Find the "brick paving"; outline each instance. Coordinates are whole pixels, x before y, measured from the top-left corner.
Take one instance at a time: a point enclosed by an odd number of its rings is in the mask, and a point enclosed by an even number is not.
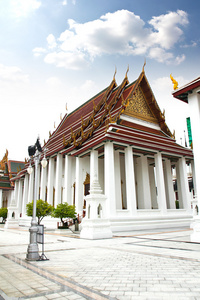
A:
[[[179,229],[139,231],[122,233],[116,233],[112,239],[94,241],[79,239],[79,235],[72,235],[69,230],[64,231],[46,232],[45,237],[45,253],[49,260],[45,261],[29,262],[25,260],[29,236],[28,228],[15,230],[0,228],[0,299],[33,299],[37,300],[56,299],[98,299],[117,299],[121,300],[136,299],[200,299],[200,244],[190,242],[190,236],[192,232],[189,228]]]

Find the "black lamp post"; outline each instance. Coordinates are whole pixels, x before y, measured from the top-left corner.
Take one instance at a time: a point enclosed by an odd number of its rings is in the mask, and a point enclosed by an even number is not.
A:
[[[32,173],[33,169],[31,165],[31,160],[33,159],[34,160],[35,168],[35,173],[34,190],[33,209],[33,213],[31,222],[31,226],[29,230],[30,234],[30,243],[28,246],[26,257],[26,260],[33,261],[40,259],[39,258],[39,251],[37,241],[37,234],[38,230],[36,216],[36,204],[37,198],[38,182],[37,178],[38,174],[38,166],[40,159],[41,154],[42,152],[42,148],[40,144],[39,137],[34,145],[28,147],[28,151],[30,158],[30,163],[27,171],[30,175]],[[44,158],[43,158],[41,163],[44,168],[46,167],[47,163],[47,161],[44,153]]]

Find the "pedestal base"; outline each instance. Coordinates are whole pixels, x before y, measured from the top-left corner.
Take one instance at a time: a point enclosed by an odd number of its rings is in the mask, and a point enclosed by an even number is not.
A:
[[[196,218],[195,216],[192,223],[193,233],[191,235],[191,242],[196,242],[200,243],[200,216],[196,216]]]
[[[105,219],[83,219],[82,224],[82,229],[80,234],[80,238],[87,239],[105,239],[112,238],[112,233],[109,220]]]
[[[13,219],[10,220],[8,219],[5,224],[4,227],[4,228],[9,229],[14,228],[18,228],[19,226],[19,221],[15,219],[11,220]]]

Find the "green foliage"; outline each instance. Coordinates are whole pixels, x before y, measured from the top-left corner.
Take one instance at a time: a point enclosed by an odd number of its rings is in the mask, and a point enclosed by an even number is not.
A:
[[[71,205],[70,205],[66,202],[64,203],[58,204],[56,208],[54,210],[52,214],[52,216],[56,218],[60,218],[63,225],[64,227],[64,220],[62,219],[71,218],[75,218],[76,216],[75,206]]]
[[[7,218],[8,210],[7,208],[0,208],[0,217],[4,218],[3,219],[3,222],[4,224]]]
[[[36,201],[36,216],[38,219],[38,226],[41,223],[42,219],[46,216],[51,215],[54,209],[53,206],[44,201],[40,199]],[[33,202],[26,204],[26,212],[27,216],[32,216],[33,214]]]
[[[176,209],[179,209],[179,201],[177,199],[175,202]]]

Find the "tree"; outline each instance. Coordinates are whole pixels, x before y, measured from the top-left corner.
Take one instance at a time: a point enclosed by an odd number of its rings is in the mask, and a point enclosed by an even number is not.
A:
[[[64,226],[64,220],[62,219],[71,218],[75,218],[76,216],[75,206],[71,205],[70,205],[66,202],[64,203],[58,204],[56,208],[54,210],[52,214],[52,216],[56,218],[60,218],[63,226]]]
[[[51,215],[54,209],[53,206],[44,201],[40,199],[36,201],[36,215],[38,219],[38,224],[39,226],[42,220],[45,216]],[[26,212],[27,216],[32,216],[33,214],[33,202],[26,204]]]
[[[2,221],[4,224],[7,218],[8,210],[7,208],[6,208],[0,208],[0,218],[1,216],[3,220]]]

